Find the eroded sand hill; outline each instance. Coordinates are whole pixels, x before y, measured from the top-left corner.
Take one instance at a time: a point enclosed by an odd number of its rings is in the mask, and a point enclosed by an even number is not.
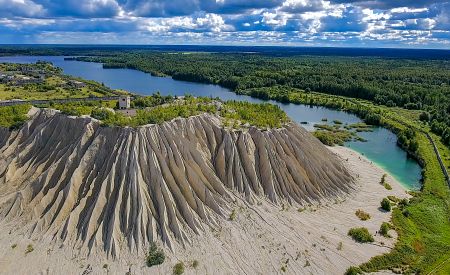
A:
[[[338,158],[302,128],[292,123],[283,128],[264,131],[254,128],[244,131],[232,131],[224,129],[219,118],[208,114],[137,128],[101,127],[98,122],[90,118],[70,118],[55,111],[34,109],[33,117],[19,132],[0,131],[0,208],[1,222],[31,238],[46,238],[60,241],[67,247],[80,247],[89,252],[93,247],[102,248],[108,255],[119,256],[122,251],[141,251],[147,249],[149,241],[161,239],[170,249],[176,240],[181,244],[189,240],[189,236],[198,233],[221,220],[227,219],[231,211],[228,203],[240,198],[251,204],[258,198],[265,197],[272,203],[290,202],[301,204],[342,195],[351,189],[353,178]]]

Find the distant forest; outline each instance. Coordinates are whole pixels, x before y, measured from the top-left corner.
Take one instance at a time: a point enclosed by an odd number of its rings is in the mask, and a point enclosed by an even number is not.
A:
[[[245,94],[264,99],[275,99],[288,102],[290,92],[297,89],[362,99],[390,107],[396,106],[411,109],[424,110],[421,119],[429,122],[433,131],[441,136],[445,144],[450,145],[450,66],[449,51],[402,50],[373,49],[373,54],[367,49],[338,49],[334,51],[341,56],[332,56],[333,52],[325,47],[323,56],[319,56],[315,48],[305,48],[306,54],[297,54],[289,47],[283,55],[283,48],[270,48],[249,53],[239,53],[228,50],[224,52],[204,52],[181,52],[177,51],[165,52],[158,48],[117,47],[43,47],[0,48],[1,54],[43,54],[84,55],[76,59],[87,61],[103,62],[105,68],[129,68],[139,70],[160,76],[171,76],[175,79],[221,85],[241,94]]]

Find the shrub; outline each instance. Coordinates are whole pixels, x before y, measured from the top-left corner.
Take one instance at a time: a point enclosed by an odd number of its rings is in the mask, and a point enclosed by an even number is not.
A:
[[[362,227],[360,228],[353,228],[349,230],[348,235],[352,237],[355,241],[363,243],[369,242],[373,242],[374,240],[373,236],[370,234],[367,228]]]
[[[233,209],[229,216],[229,220],[233,221],[233,219],[234,221],[237,215],[237,213],[236,209]]]
[[[388,234],[388,230],[389,231],[391,227],[389,223],[385,222],[383,222],[380,227],[380,230],[379,231],[382,236],[387,237],[392,237]]]
[[[34,251],[34,249],[32,245],[30,244],[29,244],[26,249],[25,254],[32,253],[30,252]]]
[[[384,210],[389,212],[390,210],[391,212],[391,204],[388,198],[383,198],[383,199],[380,204],[381,204],[381,208]]]
[[[184,263],[182,262],[178,262],[173,268],[173,274],[175,275],[179,275],[183,274],[185,269],[184,267]]]
[[[197,260],[194,260],[191,265],[194,269],[198,267],[199,263]]]
[[[163,263],[165,259],[165,255],[163,251],[159,248],[157,246],[155,242],[151,242],[149,252],[146,259],[147,266],[150,267],[155,265],[159,265]]]
[[[92,117],[99,120],[103,121],[111,118],[114,117],[114,112],[111,111],[106,109],[93,109],[91,113],[91,117]]]
[[[403,199],[398,203],[399,207],[403,208],[404,207],[409,205],[409,200],[406,198]]]
[[[311,265],[309,261],[307,259],[304,265],[304,267],[309,267]]]
[[[395,204],[401,201],[402,200],[394,196],[387,196],[388,199]]]
[[[18,105],[16,106],[10,106],[0,107],[0,127],[8,128],[12,130],[20,128],[22,124],[26,122],[28,118],[27,114],[32,105]]]
[[[419,116],[419,120],[426,122],[429,122],[430,120],[430,113],[426,112],[422,112]]]
[[[391,190],[392,190],[392,186],[388,183],[386,182],[382,185],[386,188],[384,189]]]
[[[371,215],[370,217],[370,214],[367,213],[360,209],[358,209],[355,213],[355,214],[359,219],[364,221],[370,219]]]
[[[362,274],[362,270],[358,267],[352,266],[348,268],[344,274],[347,275],[353,275]]]
[[[406,209],[402,211],[402,213],[405,217],[409,217],[410,215],[410,211],[407,209]]]
[[[341,242],[339,242],[337,247],[337,251],[338,249],[339,251],[343,249],[343,243]]]

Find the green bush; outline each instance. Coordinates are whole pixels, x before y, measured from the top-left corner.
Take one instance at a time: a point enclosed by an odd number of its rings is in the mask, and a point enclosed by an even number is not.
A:
[[[175,275],[179,275],[183,274],[185,270],[184,263],[182,262],[178,262],[173,268],[173,274]]]
[[[349,230],[348,235],[352,237],[355,241],[363,243],[369,242],[373,242],[374,240],[373,236],[370,234],[367,228],[362,227],[360,228],[353,228]]]
[[[362,274],[362,272],[360,268],[358,267],[352,266],[348,268],[344,274],[347,275],[353,275]]]
[[[101,108],[103,109],[97,108],[99,109],[93,109],[91,113],[91,117],[95,118],[96,119],[104,121],[105,120],[110,119],[114,116],[114,112],[106,109]]]
[[[388,235],[388,231],[389,231],[391,227],[389,223],[385,222],[383,222],[380,227],[380,230],[379,231],[382,236],[386,237],[390,237],[389,233]]]
[[[381,204],[381,208],[384,210],[389,212],[390,210],[391,212],[391,204],[388,198],[383,198],[383,199],[380,204]]]
[[[392,186],[388,183],[386,182],[382,185],[386,188],[384,189],[391,190],[392,190]]]
[[[149,253],[147,255],[146,262],[148,267],[154,266],[155,265],[159,265],[163,263],[165,259],[165,255],[162,249],[158,248],[155,242],[152,242],[150,245]]]
[[[402,208],[409,205],[409,200],[406,198],[405,198],[401,200],[398,204],[399,207]]]
[[[22,125],[28,118],[27,114],[31,107],[30,105],[19,105],[15,106],[10,106],[0,107],[0,127],[8,128],[12,130],[20,128]]]
[[[237,216],[237,212],[236,209],[233,209],[229,216],[229,220],[231,220],[231,221],[235,220]]]

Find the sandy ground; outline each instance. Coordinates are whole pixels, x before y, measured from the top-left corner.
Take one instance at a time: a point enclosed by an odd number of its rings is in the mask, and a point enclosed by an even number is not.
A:
[[[329,148],[341,158],[357,180],[356,190],[346,197],[311,205],[303,206],[273,205],[262,199],[254,205],[250,205],[237,198],[235,205],[236,219],[224,221],[217,225],[205,227],[201,235],[192,235],[190,244],[178,245],[171,250],[166,250],[166,262],[160,266],[149,268],[145,266],[144,253],[123,255],[118,259],[108,259],[101,253],[94,253],[89,256],[83,255],[75,249],[65,247],[49,238],[38,240],[34,240],[18,234],[4,224],[0,226],[0,274],[165,274],[171,274],[173,266],[180,261],[186,265],[184,274],[343,274],[349,266],[363,263],[372,257],[389,251],[395,240],[395,232],[391,230],[392,239],[375,234],[383,221],[389,221],[391,214],[379,210],[380,200],[390,194],[401,198],[408,196],[402,186],[391,177],[387,176],[387,180],[392,186],[394,190],[387,190],[379,183],[384,171],[356,152],[344,147]],[[351,227],[367,227],[371,233],[375,235],[375,242],[371,244],[358,244],[346,235]],[[371,215],[371,219],[362,222],[354,215],[357,209],[363,210]],[[196,268],[190,267],[194,260],[199,261]]]

